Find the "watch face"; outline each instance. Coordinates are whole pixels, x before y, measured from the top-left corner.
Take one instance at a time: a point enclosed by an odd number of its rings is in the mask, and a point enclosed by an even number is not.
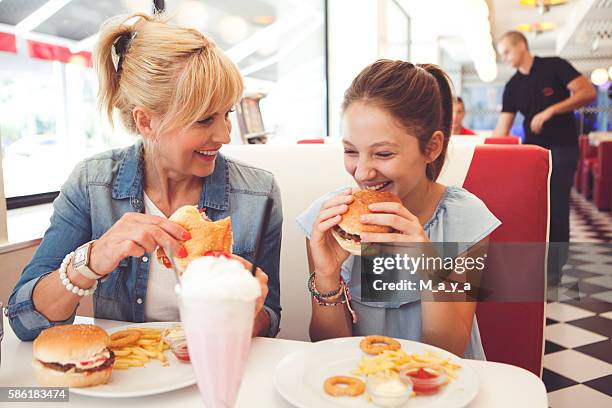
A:
[[[85,262],[86,250],[86,248],[78,248],[76,252],[75,251],[74,263],[75,265],[78,264]]]

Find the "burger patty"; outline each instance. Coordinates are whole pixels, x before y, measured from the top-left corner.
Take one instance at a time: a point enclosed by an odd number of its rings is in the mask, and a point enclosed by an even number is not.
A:
[[[341,228],[341,227],[337,226],[335,228],[337,233],[344,239],[349,240],[356,241],[354,242],[360,243],[361,239],[362,238],[358,235],[354,234],[350,234],[345,231]]]
[[[39,362],[44,366],[51,369],[63,372],[66,372],[74,368],[76,373],[89,372],[94,372],[103,370],[107,368],[113,364],[115,359],[115,356],[112,350],[108,350],[110,351],[110,357],[101,365],[97,367],[90,369],[75,369],[75,364],[64,364],[64,365],[57,363],[53,363]]]

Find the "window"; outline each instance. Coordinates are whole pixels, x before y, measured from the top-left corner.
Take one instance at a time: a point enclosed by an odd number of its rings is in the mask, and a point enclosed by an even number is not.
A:
[[[16,34],[16,48],[0,52],[0,136],[5,197],[15,204],[15,199],[57,191],[77,162],[98,152],[133,143],[133,139],[117,128],[113,132],[105,119],[100,117],[96,105],[97,83],[89,58],[99,25],[111,16],[138,11],[151,13],[153,0],[111,0],[102,2],[90,0],[73,0],[39,21],[24,34]],[[271,143],[293,142],[298,139],[320,137],[327,134],[327,103],[325,44],[325,0],[245,0],[228,2],[224,0],[174,0],[164,2],[168,14],[174,17],[178,24],[194,27],[205,33],[237,63],[245,78],[246,92],[263,95],[260,104],[264,125]],[[43,1],[2,0],[0,4],[0,33],[14,34],[17,25],[47,2]],[[52,47],[60,47],[62,52],[51,52],[52,56],[33,55],[28,39]],[[69,55],[65,58],[57,57],[60,53]]]
[[[256,0],[230,2],[223,0],[184,0],[166,2],[168,14],[174,16],[179,24],[193,27],[205,33],[238,65],[245,79],[245,94],[256,94],[263,95],[259,103],[266,132],[270,132],[268,139],[270,143],[294,142],[299,139],[310,138],[319,138],[327,134],[326,117],[325,6],[324,0],[307,0],[303,1],[285,0],[272,1]],[[234,132],[238,131],[238,126],[234,126]]]
[[[18,55],[0,54],[0,64],[4,67],[0,72],[0,81],[3,91],[0,97],[0,133],[2,140],[4,188],[6,199],[54,191],[58,191],[77,162],[100,151],[129,143],[131,139],[127,136],[121,137],[117,134],[113,134],[97,113],[96,102],[97,82],[92,70],[77,64],[65,64],[55,61],[44,61]]]

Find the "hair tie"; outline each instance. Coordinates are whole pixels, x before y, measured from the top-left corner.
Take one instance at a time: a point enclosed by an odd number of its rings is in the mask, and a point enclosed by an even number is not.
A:
[[[137,31],[132,31],[123,33],[119,36],[113,45],[113,50],[115,55],[118,56],[118,61],[115,67],[117,73],[119,74],[121,70],[124,57],[128,51],[134,39],[137,35]]]

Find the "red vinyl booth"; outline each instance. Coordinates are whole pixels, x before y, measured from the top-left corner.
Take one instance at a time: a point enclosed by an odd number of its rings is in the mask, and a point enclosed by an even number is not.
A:
[[[516,145],[520,144],[520,138],[519,138],[515,136],[506,136],[502,137],[489,137],[485,138],[484,144],[505,144]]]
[[[506,136],[504,137],[488,137],[484,139],[484,144],[508,144],[515,145],[520,144],[520,138],[513,136]],[[303,139],[296,142],[299,144],[320,144],[324,143],[324,139]]]
[[[322,144],[324,143],[324,139],[302,139],[297,142],[297,144]]]
[[[504,248],[502,256],[495,246],[490,246],[483,281],[488,280],[483,286],[494,287],[496,291],[516,292],[528,287],[536,295],[528,301],[503,302],[485,301],[477,305],[477,319],[486,356],[488,360],[518,365],[541,377],[544,337],[545,315],[546,257],[545,245],[541,244],[525,250],[524,246],[516,249],[520,251],[508,266],[508,250]],[[534,145],[508,146],[475,146],[475,151],[463,186],[484,201],[488,208],[503,222],[491,235],[489,243],[543,243],[547,241],[548,231],[548,192],[550,168],[549,151]],[[487,273],[491,268],[496,273]],[[509,293],[506,298],[514,296]]]
[[[595,162],[592,166],[591,172],[592,176],[593,202],[596,207],[600,210],[610,210],[611,206],[612,192],[612,141],[601,141],[597,147],[597,154]]]
[[[597,149],[589,143],[588,136],[584,135],[579,137],[579,160],[578,160],[576,173],[574,181],[574,185],[577,191],[583,194],[586,198],[590,198],[591,194],[591,179],[590,179],[593,166],[597,160]]]

